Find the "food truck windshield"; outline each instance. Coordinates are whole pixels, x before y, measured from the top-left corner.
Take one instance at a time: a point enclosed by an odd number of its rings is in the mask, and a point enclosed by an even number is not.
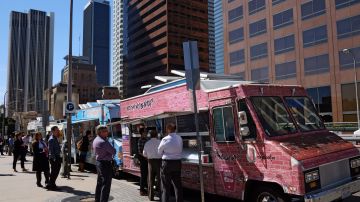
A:
[[[324,125],[321,119],[318,115],[311,100],[307,97],[284,97],[284,101],[281,97],[274,96],[264,97],[259,97],[255,96],[250,98],[250,100],[254,107],[257,115],[263,127],[265,133],[270,137],[275,136],[280,136],[297,133],[300,129],[301,132],[307,132],[325,129]]]

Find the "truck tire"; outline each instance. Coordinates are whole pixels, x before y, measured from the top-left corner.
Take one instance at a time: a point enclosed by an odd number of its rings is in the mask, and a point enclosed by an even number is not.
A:
[[[271,187],[262,186],[255,190],[254,190],[252,195],[250,199],[251,202],[287,202],[289,201],[287,197],[280,191],[276,189],[271,188]]]

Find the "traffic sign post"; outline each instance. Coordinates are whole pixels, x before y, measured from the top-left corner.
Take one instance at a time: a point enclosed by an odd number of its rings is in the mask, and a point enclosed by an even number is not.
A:
[[[200,90],[200,80],[199,61],[197,41],[191,41],[187,42],[183,42],[184,63],[185,65],[185,74],[187,85],[187,89],[192,91],[193,101],[195,120],[196,131],[197,141],[198,154],[199,170],[200,181],[201,191],[201,201],[204,202],[204,185],[203,181],[202,160],[202,156],[203,152],[202,145],[202,141],[199,132],[199,127],[198,114],[197,105],[196,90]]]

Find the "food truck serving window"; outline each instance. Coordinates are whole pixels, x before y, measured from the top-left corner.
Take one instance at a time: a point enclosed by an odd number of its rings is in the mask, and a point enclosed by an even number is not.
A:
[[[325,128],[320,118],[317,114],[313,104],[309,98],[307,97],[286,97],[285,99],[290,109],[293,116],[301,131],[305,132],[307,131],[324,129]]]
[[[265,97],[251,97],[251,101],[254,106],[256,112],[265,132],[269,136],[278,136],[296,132],[295,124],[293,122],[290,118],[290,116],[285,107],[284,103],[280,97]]]
[[[235,132],[234,123],[233,108],[230,106],[224,106],[226,107],[214,108],[213,111],[213,118],[214,124],[215,140],[218,142],[230,141],[234,141],[235,139]]]

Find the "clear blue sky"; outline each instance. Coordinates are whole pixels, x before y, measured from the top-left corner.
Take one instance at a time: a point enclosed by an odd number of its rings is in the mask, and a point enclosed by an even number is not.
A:
[[[28,12],[29,9],[34,9],[49,12],[55,12],[54,48],[54,53],[53,58],[54,62],[53,69],[53,83],[57,83],[60,81],[61,73],[61,69],[64,67],[65,61],[63,57],[68,54],[69,26],[69,5],[70,0],[1,0],[0,11],[0,75],[2,75],[2,79],[0,79],[0,103],[3,103],[3,97],[6,90],[7,82],[8,54],[9,22],[10,11]],[[73,55],[79,55],[80,50],[82,53],[82,40],[83,10],[88,1],[89,0],[74,0],[73,31]],[[79,36],[80,38],[80,44],[79,42]],[[79,44],[81,49],[79,50]]]

